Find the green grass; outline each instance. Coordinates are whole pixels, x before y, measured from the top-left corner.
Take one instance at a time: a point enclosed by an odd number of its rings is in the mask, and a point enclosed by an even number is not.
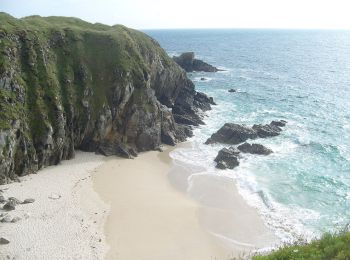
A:
[[[313,241],[309,243],[304,243],[281,247],[281,248],[265,256],[254,256],[252,260],[317,260],[321,259],[326,260],[350,260],[350,232],[344,232],[336,235],[329,234],[325,234],[321,239]]]

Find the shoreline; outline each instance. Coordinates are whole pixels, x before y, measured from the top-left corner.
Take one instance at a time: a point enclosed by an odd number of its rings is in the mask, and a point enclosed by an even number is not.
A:
[[[120,158],[109,158],[107,162],[98,168],[93,175],[94,187],[106,203],[110,204],[111,210],[105,225],[105,233],[110,249],[105,259],[228,259],[248,254],[256,249],[270,247],[276,243],[277,239],[273,232],[267,228],[256,210],[250,207],[238,193],[235,183],[222,183],[220,178],[213,176],[195,176],[195,188],[190,194],[186,194],[187,187],[183,186],[186,182],[189,175],[186,172],[185,167],[174,163],[169,154],[174,148],[167,148],[161,153],[153,151],[139,154],[133,161]]]

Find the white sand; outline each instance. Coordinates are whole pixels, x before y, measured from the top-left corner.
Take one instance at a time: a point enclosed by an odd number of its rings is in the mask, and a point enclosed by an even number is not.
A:
[[[7,245],[1,245],[0,252],[0,259],[34,259],[38,260],[59,259],[103,259],[107,249],[103,232],[104,221],[108,212],[108,208],[94,191],[92,187],[91,174],[94,169],[104,163],[105,157],[89,153],[77,152],[75,159],[64,161],[59,165],[46,168],[35,174],[23,177],[20,182],[1,186],[0,189],[8,189],[4,191],[5,197],[15,197],[21,200],[28,198],[34,198],[35,202],[31,204],[18,205],[15,210],[8,213],[13,217],[18,216],[23,219],[16,223],[0,223],[0,237],[4,237],[11,242]]]
[[[135,259],[156,260],[191,260],[228,259],[232,256],[238,256],[247,251],[270,245],[275,239],[274,235],[264,225],[255,210],[247,206],[233,184],[228,186],[220,184],[214,179],[204,177],[200,179],[201,183],[192,195],[196,200],[191,198],[177,188],[177,184],[182,185],[186,182],[180,179],[187,174],[180,168],[174,170],[179,172],[179,178],[170,175],[171,163],[168,150],[162,153],[156,152],[149,152],[141,154],[134,160],[111,158],[97,170],[93,177],[95,188],[105,201],[111,205],[111,210],[106,223],[105,230],[110,249],[106,259],[131,260]],[[222,234],[228,238],[223,238]]]
[[[263,224],[256,211],[248,206],[237,192],[234,183],[225,181],[225,179],[202,175],[192,178],[191,196],[186,195],[188,173],[185,167],[173,166],[169,153],[172,149],[168,149],[164,152],[147,152],[132,160],[113,157],[107,158],[90,153],[77,152],[75,160],[63,161],[60,165],[48,167],[36,174],[21,178],[21,182],[1,186],[6,197],[15,197],[19,199],[34,198],[34,203],[17,206],[15,211],[8,212],[13,217],[19,216],[23,219],[16,223],[0,223],[0,236],[10,240],[9,245],[0,245],[0,259],[71,259],[156,260],[191,260],[228,259],[254,249],[272,245],[275,240],[274,235]]]

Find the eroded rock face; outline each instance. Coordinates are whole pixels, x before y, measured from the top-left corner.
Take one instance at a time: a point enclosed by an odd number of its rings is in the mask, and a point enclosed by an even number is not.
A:
[[[278,121],[273,121],[269,124],[264,125],[260,124],[258,125],[254,125],[251,127],[245,125],[239,124],[227,123],[209,138],[206,140],[205,144],[221,143],[232,144],[239,144],[244,142],[249,139],[264,138],[276,136],[280,134],[283,129],[278,125],[285,126],[287,122],[283,120]]]
[[[219,69],[201,60],[195,59],[195,55],[194,52],[184,52],[186,53],[182,53],[179,57],[175,56],[173,57],[174,61],[178,64],[187,72],[199,71],[208,72],[215,72],[220,71]]]
[[[217,164],[216,167],[220,169],[224,169],[229,168],[227,169],[232,169],[238,166],[239,165],[238,156],[240,152],[236,148],[232,147],[228,148],[224,148],[219,151],[217,157],[213,160],[218,163]]]
[[[260,144],[255,144],[257,143],[250,144],[246,142],[237,147],[238,150],[244,153],[256,154],[261,155],[268,155],[272,153],[274,152],[270,149]]]
[[[209,109],[213,101],[204,95],[196,92],[193,83],[187,78],[186,74],[164,51],[157,42],[145,34],[120,26],[93,25],[79,20],[75,23],[72,19],[63,18],[59,24],[49,18],[27,18],[25,23],[32,26],[23,27],[22,21],[2,13],[0,18],[8,23],[0,24],[0,50],[3,61],[0,65],[0,184],[5,183],[49,165],[54,165],[65,159],[73,158],[75,149],[98,152],[107,155],[114,154],[129,158],[136,156],[138,152],[157,149],[161,143],[173,145],[184,140],[192,134],[190,125],[203,124],[201,112]],[[42,19],[47,26],[43,27],[36,27],[36,21]]]

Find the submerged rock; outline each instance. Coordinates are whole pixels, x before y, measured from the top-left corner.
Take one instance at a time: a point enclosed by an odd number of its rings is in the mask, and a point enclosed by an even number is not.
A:
[[[179,56],[174,56],[173,58],[175,62],[179,65],[187,72],[199,71],[208,72],[217,72],[221,70],[201,60],[195,59],[195,55],[194,52],[186,52],[184,53],[183,53]]]
[[[233,93],[237,91],[234,89],[229,89],[228,92]]]
[[[260,144],[255,144],[257,143],[250,144],[246,142],[237,147],[238,149],[239,150],[244,153],[258,154],[261,155],[268,155],[272,153],[274,152],[271,149],[267,148],[264,146]]]
[[[231,148],[224,148],[219,151],[217,157],[213,160],[218,163],[217,164],[216,167],[220,169],[224,169],[229,168],[227,169],[232,169],[239,165],[238,156],[240,152],[235,148],[233,147],[229,147]]]

